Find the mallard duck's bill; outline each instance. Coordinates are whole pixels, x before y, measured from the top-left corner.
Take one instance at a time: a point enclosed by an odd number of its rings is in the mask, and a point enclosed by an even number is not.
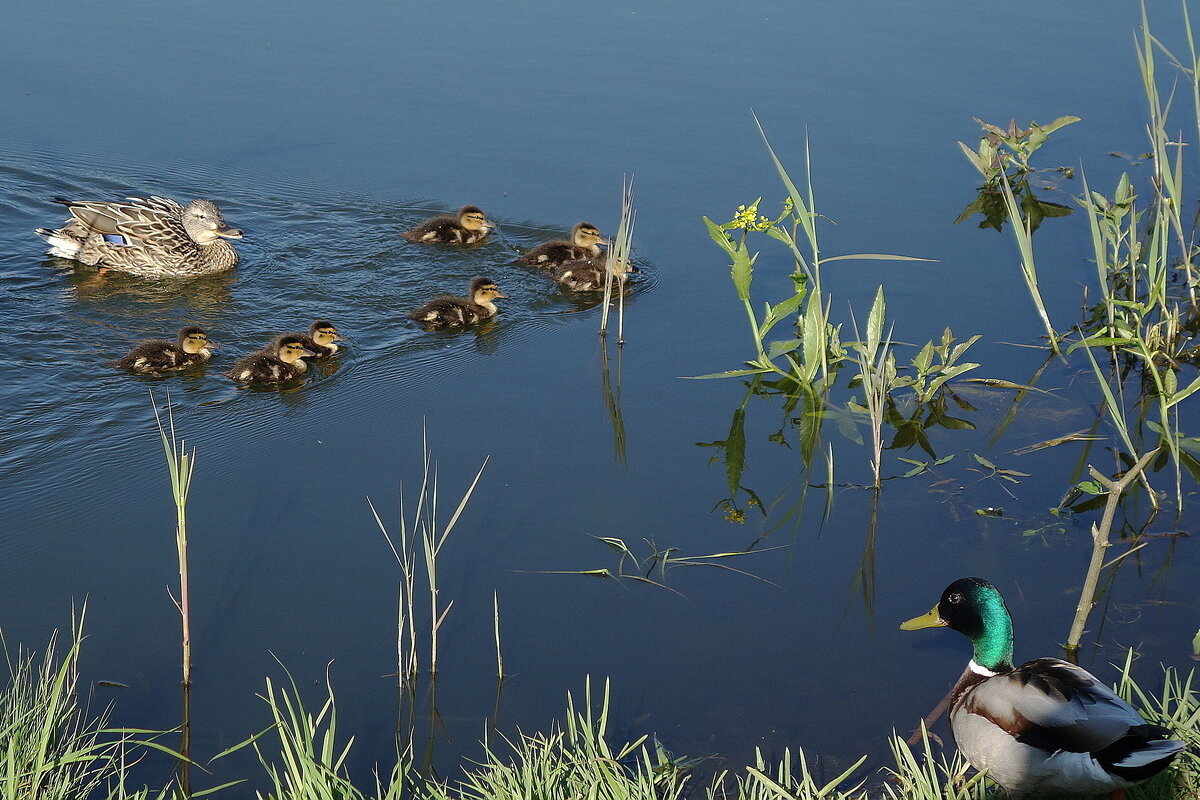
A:
[[[239,239],[243,238],[243,231],[235,228],[223,228],[215,231],[215,234],[224,238]]]
[[[948,624],[941,619],[935,606],[932,610],[925,614],[908,620],[899,625],[901,630],[914,630],[932,627],[944,627]]]
[[[509,296],[499,291],[495,292],[495,297],[499,299],[500,298],[508,299]]]

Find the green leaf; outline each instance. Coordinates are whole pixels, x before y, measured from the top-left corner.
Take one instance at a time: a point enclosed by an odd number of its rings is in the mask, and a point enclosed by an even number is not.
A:
[[[1094,336],[1079,341],[1074,343],[1067,349],[1066,354],[1069,354],[1080,347],[1104,347],[1130,345],[1134,343],[1134,339],[1126,337],[1116,337]]]
[[[972,456],[976,462],[988,469],[993,470],[997,470],[996,465],[982,456],[976,453],[972,453]]]
[[[1174,406],[1200,389],[1200,376],[1194,380],[1185,388],[1177,392],[1172,393],[1167,402],[1168,407]]]
[[[901,255],[889,254],[867,253],[851,254],[821,258],[822,263],[846,260],[892,260],[926,262],[937,262],[939,259],[934,259]]]
[[[873,360],[875,351],[882,339],[882,327],[884,323],[886,311],[886,306],[882,284],[878,289],[868,317],[867,326],[867,343],[869,350],[869,358]]]
[[[790,339],[771,342],[767,352],[768,357],[772,359],[777,358],[798,348],[802,343],[800,339]]]
[[[745,407],[740,407],[734,412],[729,433],[726,440],[725,457],[726,475],[731,497],[736,496],[744,468],[745,458]]]
[[[1085,493],[1092,495],[1100,495],[1106,492],[1105,488],[1096,481],[1082,481],[1076,485],[1076,488]]]
[[[932,341],[926,343],[912,360],[912,364],[920,374],[926,373],[932,361],[934,347]]]
[[[759,334],[764,338],[770,329],[780,321],[796,313],[804,299],[805,292],[799,291],[791,297],[770,308],[760,327]]]
[[[697,376],[680,376],[681,379],[696,380],[712,379],[717,378],[739,377],[762,374],[772,371],[766,368],[755,368],[757,369],[734,370]]]
[[[733,262],[731,266],[731,275],[738,297],[744,302],[749,302],[750,290],[753,273],[753,264],[756,258],[751,256],[743,243],[733,252]]]
[[[734,243],[722,227],[713,222],[706,216],[702,217],[710,236],[716,243],[732,257],[734,254],[736,247]]]
[[[823,309],[820,303],[820,297],[818,293],[814,292],[810,295],[805,314],[802,334],[803,344],[803,358],[805,371],[804,380],[811,382],[816,375],[827,351],[826,333],[827,329]]]

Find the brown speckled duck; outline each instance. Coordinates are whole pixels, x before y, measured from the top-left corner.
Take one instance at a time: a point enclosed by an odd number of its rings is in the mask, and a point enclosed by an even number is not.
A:
[[[569,262],[595,259],[602,253],[599,244],[603,237],[596,227],[586,222],[579,222],[573,227],[571,240],[557,239],[540,244],[518,259],[518,263],[551,270]]]
[[[182,206],[174,200],[153,196],[147,198],[129,198],[123,202],[54,200],[67,207],[73,217],[60,229],[37,228],[35,232],[48,241],[48,255],[79,261],[87,265],[148,277],[190,277],[219,273],[233,268],[238,260],[238,253],[226,239],[241,239],[242,232],[225,224],[219,209],[208,200],[199,199]]]
[[[303,339],[303,346],[316,358],[325,358],[338,351],[340,347],[336,342],[342,339],[334,323],[321,319],[313,322],[309,328],[307,334],[293,334]]]
[[[303,357],[314,355],[304,347],[304,336],[297,334],[285,334],[274,339],[266,348],[243,357],[226,374],[235,381],[258,383],[278,383],[290,380],[303,374],[308,369]]]
[[[495,315],[498,310],[493,300],[507,297],[490,278],[478,277],[472,281],[468,297],[460,297],[445,295],[433,299],[418,309],[409,313],[409,317],[430,327],[454,327],[467,325]]]
[[[400,235],[412,242],[472,244],[483,240],[489,233],[492,226],[481,209],[475,206],[469,205],[463,207],[454,215],[442,215],[426,220],[411,230]]]
[[[963,633],[973,642],[973,657],[951,693],[950,722],[957,747],[971,764],[1005,788],[1011,797],[1111,794],[1115,797],[1163,770],[1186,745],[1172,738],[1169,729],[1149,723],[1095,677],[1075,664],[1053,658],[1039,658],[1014,668],[1012,619],[998,590],[983,578],[960,578],[945,589],[938,603],[929,613],[902,623],[904,631],[942,625]]]
[[[605,287],[607,266],[605,257],[601,256],[588,260],[572,261],[558,266],[551,272],[554,280],[569,290],[578,292],[603,291]],[[640,271],[628,261],[620,261],[616,266],[613,276],[613,292],[620,292],[628,274]]]
[[[144,341],[135,346],[129,354],[111,363],[112,366],[133,371],[142,374],[158,374],[165,371],[184,368],[205,362],[212,356],[211,348],[218,347],[215,343],[210,342],[205,331],[199,327],[187,326],[179,331],[175,342],[157,339]]]

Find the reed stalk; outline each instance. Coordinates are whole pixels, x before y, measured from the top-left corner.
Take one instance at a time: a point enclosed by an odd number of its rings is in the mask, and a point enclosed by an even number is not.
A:
[[[1012,229],[1020,255],[1020,266],[1023,278],[1045,330],[1052,350],[1056,354],[1060,352],[1059,338],[1052,325],[1039,289],[1037,273],[1032,241],[1033,233],[1030,220],[1022,217],[1007,175],[1001,172],[1001,187]]]
[[[494,618],[494,628],[496,655],[497,673],[496,677],[498,681],[503,681],[505,676],[501,648],[500,621],[500,612],[498,598],[498,592],[494,590],[493,594]]]
[[[1118,480],[1113,481],[1090,465],[1089,474],[1107,490],[1106,503],[1100,524],[1093,523],[1091,529],[1093,547],[1091,556],[1073,621],[1064,649],[1073,656],[1077,653],[1087,620],[1096,603],[1096,589],[1106,550],[1112,545],[1109,539],[1117,507],[1124,491],[1142,473],[1159,450],[1155,449],[1145,454]]]
[[[168,423],[165,427],[152,393],[151,400],[157,427],[167,462],[173,499],[176,507],[176,544],[179,578],[179,596],[172,598],[181,617],[182,700],[180,753],[183,757],[179,760],[179,785],[184,797],[191,797],[190,770],[190,696],[192,659],[190,625],[190,580],[188,563],[187,502],[194,470],[196,450],[187,450],[185,439],[177,437],[169,393],[167,397]]]
[[[621,202],[621,212],[616,234],[608,243],[605,261],[605,282],[600,330],[600,334],[603,338],[607,332],[608,318],[613,292],[617,291],[618,313],[618,346],[624,345],[623,322],[625,277],[632,265],[631,258],[631,244],[635,220],[635,213],[633,209],[633,189],[634,181],[632,176],[623,176]]]
[[[883,327],[886,311],[883,288],[880,286],[868,317],[866,334],[865,338],[860,335],[856,322],[852,319],[856,336],[859,340],[855,347],[856,359],[859,365],[859,377],[864,394],[864,406],[867,412],[872,439],[872,450],[873,488],[879,489],[881,485],[882,451],[883,447],[882,426],[890,393],[896,381],[897,374],[894,356],[890,349],[891,329],[885,339],[883,335]]]
[[[431,625],[429,643],[429,673],[434,676],[437,672],[439,631],[454,601],[442,607],[439,599],[438,556],[468,503],[490,459],[485,459],[445,525],[438,524],[438,503],[439,481],[437,467],[428,443],[427,433],[423,430],[423,474],[411,523],[407,521],[404,512],[403,485],[401,489],[399,532],[393,537],[368,496],[367,501],[373,516],[401,568],[402,576],[397,616],[397,655],[398,673],[406,680],[416,676],[419,663],[416,629],[417,603],[416,577],[417,543],[418,538],[429,605],[428,612]]]

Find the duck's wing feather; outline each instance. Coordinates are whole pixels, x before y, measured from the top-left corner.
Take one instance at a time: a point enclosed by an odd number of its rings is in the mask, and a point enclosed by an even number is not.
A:
[[[1044,658],[1029,662],[1010,673],[991,678],[979,684],[963,698],[961,711],[983,717],[1023,744],[1050,751],[1060,750],[1083,753],[1100,751],[1126,736],[1131,729],[1146,725],[1145,721],[1129,706],[1088,672],[1075,665],[1056,659]]]
[[[149,223],[172,225],[179,232],[183,231],[180,220],[183,210],[178,203],[170,199],[153,196],[148,198],[129,198],[124,202],[92,201],[71,201],[56,197],[56,202],[66,205],[73,217],[89,229],[102,234],[115,234],[124,233],[123,227],[130,224]]]

